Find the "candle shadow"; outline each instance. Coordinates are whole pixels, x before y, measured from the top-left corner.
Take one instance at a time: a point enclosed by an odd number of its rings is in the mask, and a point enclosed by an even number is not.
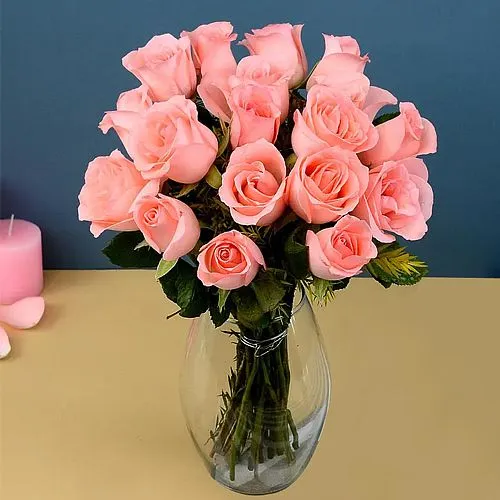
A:
[[[46,290],[52,288],[57,280],[57,274],[53,272],[44,272],[44,290]]]

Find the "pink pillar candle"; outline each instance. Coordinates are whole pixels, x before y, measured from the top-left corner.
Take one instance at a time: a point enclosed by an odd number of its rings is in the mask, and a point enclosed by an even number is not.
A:
[[[43,275],[41,232],[36,225],[26,221],[14,219],[15,220],[0,220],[0,304],[11,304],[26,297],[39,296],[43,288]]]

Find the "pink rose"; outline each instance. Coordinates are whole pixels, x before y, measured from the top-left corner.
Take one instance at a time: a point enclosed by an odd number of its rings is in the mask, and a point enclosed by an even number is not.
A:
[[[133,111],[125,111],[118,110],[106,112],[103,118],[99,124],[99,128],[104,134],[108,133],[110,129],[114,129],[125,148],[130,155],[131,151],[131,147],[130,138],[132,129],[140,122],[140,113]]]
[[[353,216],[347,215],[338,221],[334,227],[327,228],[315,233],[309,229],[306,236],[306,244],[309,249],[309,260],[312,274],[320,278],[328,280],[338,280],[353,276],[360,273],[364,265],[377,256],[377,248],[373,243],[370,228],[367,223]]]
[[[116,149],[108,157],[98,157],[89,164],[85,177],[85,183],[79,195],[80,204],[78,210],[80,220],[91,221],[91,233],[97,238],[104,230],[128,231],[137,229],[132,215],[134,203],[137,198],[148,195],[155,196],[159,190],[159,181],[145,181],[130,160],[126,158]]]
[[[231,48],[231,43],[236,39],[237,35],[232,33],[233,27],[229,22],[217,22],[199,27],[192,32],[182,32],[181,36],[188,36],[191,40],[196,64],[201,70],[202,78],[197,90],[207,109],[213,114],[225,122],[229,122],[231,114],[228,103],[228,97],[230,92],[229,77],[234,76],[236,69],[236,63]]]
[[[361,57],[359,45],[353,37],[343,36],[324,35],[325,41],[325,52],[323,57],[308,80],[307,85],[307,90],[318,84],[327,86],[335,92],[349,97],[357,107],[361,108],[368,116],[371,121],[383,106],[397,103],[397,99],[388,91],[370,85],[370,81],[363,73],[366,64],[369,60],[367,56]]]
[[[337,73],[332,73],[328,75],[317,76],[313,75],[309,80],[307,86],[309,91],[314,85],[323,85],[328,87],[338,94],[341,94],[349,98],[357,107],[362,109],[362,107],[370,88],[370,81],[362,72],[352,71],[340,71]]]
[[[193,51],[194,61],[196,69],[201,70],[201,74],[204,75],[211,72],[222,71],[228,74],[234,74],[236,67],[236,62],[232,53],[231,44],[237,38],[237,34],[233,34],[233,27],[231,23],[227,22],[214,22],[209,24],[201,25],[191,32],[185,31],[181,32],[181,37],[189,37]]]
[[[323,74],[336,73],[342,71],[357,71],[361,73],[365,70],[366,63],[371,60],[366,56],[361,56],[361,51],[358,42],[353,38],[349,36],[324,35],[322,36],[325,40],[325,51],[321,60],[312,73],[311,78],[315,78]]]
[[[309,223],[320,224],[335,221],[355,208],[366,189],[368,184],[368,170],[359,160],[355,153],[338,147],[330,147],[313,154],[299,157],[289,176],[287,183],[287,201],[294,212]]]
[[[261,56],[249,56],[240,60],[236,69],[236,75],[230,78],[231,86],[234,87],[243,84],[255,84],[269,87],[278,97],[275,104],[279,105],[281,113],[281,121],[285,120],[288,114],[290,96],[288,87],[289,75],[285,74],[280,68],[273,67],[271,63]]]
[[[140,119],[130,132],[129,145],[128,151],[135,162],[137,168],[142,174],[144,178],[150,179],[154,178],[167,179],[186,184],[200,181],[205,176],[216,157],[218,145],[216,136],[204,125],[198,121],[196,104],[182,96],[174,96],[167,101],[153,104],[146,112],[141,115]]]
[[[431,122],[426,119],[422,118],[415,106],[409,102],[401,102],[399,106],[400,111],[400,115],[377,126],[376,128],[379,134],[379,141],[373,148],[363,153],[361,156],[363,163],[374,166],[379,165],[385,161],[391,160],[395,161],[417,155],[433,153],[437,152],[437,137],[435,129]]]
[[[235,88],[235,94],[240,94],[242,88],[259,86],[266,88],[259,94],[265,94],[265,100],[272,101],[280,110],[282,122],[288,115],[289,95],[288,87],[289,75],[285,73],[279,68],[273,67],[271,63],[261,56],[250,56],[242,59],[236,69],[236,73],[229,71],[215,71],[204,75],[198,87],[198,92],[203,101],[206,108],[213,114],[225,122],[230,122],[233,112],[231,101],[231,96]]]
[[[366,95],[360,107],[372,122],[376,115],[381,108],[387,105],[393,105],[397,104],[397,98],[388,91],[384,89],[374,86],[370,86]]]
[[[296,155],[301,156],[311,154],[329,146],[338,146],[356,152],[365,151],[374,147],[378,140],[378,133],[368,116],[361,110],[356,107],[350,99],[341,94],[336,93],[331,89],[322,85],[314,85],[308,93],[306,105],[301,115],[298,109],[294,115],[295,126],[292,132],[292,145]]]
[[[130,153],[130,132],[138,122],[141,114],[134,111],[117,111],[112,111],[106,112],[103,118],[99,124],[99,128],[104,134],[108,133],[110,129],[114,129],[126,150]]]
[[[190,98],[196,90],[196,72],[192,58],[190,39],[184,36],[178,40],[170,34],[163,35],[155,36],[143,47],[129,53],[122,60],[124,67],[132,73],[145,85],[150,89],[151,95],[155,101],[164,101],[175,95],[183,95]]]
[[[200,226],[194,213],[187,205],[179,200],[160,194],[156,196],[146,196],[139,199],[135,205],[133,214],[134,220],[149,245],[159,253],[163,253],[163,259],[168,261],[177,259],[187,254],[195,247],[200,235]]]
[[[116,132],[126,149],[129,150],[129,144],[130,130],[135,126],[139,119],[139,115],[151,107],[152,101],[149,94],[149,90],[146,86],[142,85],[135,89],[124,92],[119,96],[116,106],[116,111],[112,111],[106,112],[98,127],[106,134],[112,127]]]
[[[216,72],[214,73],[209,73],[202,77],[201,81],[197,89],[199,95],[208,111],[223,121],[229,123],[231,119],[232,112],[229,106],[228,100],[231,92],[231,88],[229,84],[229,78],[235,74],[230,73]]]
[[[394,236],[384,231],[389,231],[397,234],[408,240],[417,240],[422,238],[427,231],[426,221],[432,216],[433,192],[428,182],[428,171],[423,161],[416,158],[408,158],[403,160],[386,162],[379,166],[370,170],[368,187],[358,206],[353,213],[360,218],[368,222],[375,238],[382,242],[391,242],[395,240]]]
[[[345,53],[352,54],[359,57],[361,52],[358,42],[353,37],[347,36],[339,36],[329,35],[323,34],[325,42],[325,52],[324,57],[330,54],[339,53]],[[368,58],[365,55],[364,59],[368,62]]]
[[[250,142],[254,142],[262,138],[273,144],[276,139],[278,134],[280,123],[281,113],[279,105],[279,98],[271,88],[252,84],[242,84],[232,89],[229,101],[229,106],[232,112],[231,130],[230,135],[231,144],[233,148]]]
[[[363,102],[368,90],[370,83],[368,79],[363,73],[366,64],[369,60],[367,56],[361,57],[359,46],[356,40],[350,37],[339,37],[331,35],[323,35],[325,42],[325,51],[322,59],[321,59],[308,80],[307,85],[308,90],[313,86],[318,84],[323,85],[327,85],[337,92],[343,93],[349,96],[354,103],[358,105]]]
[[[280,68],[283,73],[290,75],[289,88],[293,88],[305,79],[307,72],[307,61],[301,40],[301,32],[303,25],[279,24],[269,25],[261,29],[252,30],[252,34],[245,34],[246,39],[239,44],[246,46],[251,55],[261,55],[271,63],[276,68]]]
[[[140,113],[147,110],[153,104],[152,99],[149,93],[149,88],[142,84],[140,87],[121,93],[117,101],[117,111],[128,111]]]
[[[285,189],[286,166],[283,158],[275,146],[264,140],[260,140],[236,148],[231,155],[227,168],[222,177],[222,185],[219,190],[219,195],[222,201],[230,208],[233,219],[239,224],[264,226],[271,224],[279,218],[285,209],[284,195]]]
[[[250,284],[257,274],[260,266],[266,267],[263,256],[257,245],[249,238],[237,231],[233,230],[217,236],[201,248],[198,257],[199,265],[197,275],[201,282],[206,286],[214,286],[226,290],[236,289]]]

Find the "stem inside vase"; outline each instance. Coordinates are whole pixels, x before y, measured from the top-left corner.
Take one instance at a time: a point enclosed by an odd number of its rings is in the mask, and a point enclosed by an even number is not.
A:
[[[288,399],[290,387],[290,375],[287,338],[286,333],[292,313],[293,291],[288,294],[287,302],[277,315],[279,319],[272,328],[260,330],[251,330],[238,324],[240,333],[233,332],[237,340],[236,344],[235,369],[231,368],[228,378],[228,390],[221,393],[222,407],[210,437],[213,442],[212,457],[217,455],[223,457],[229,468],[229,477],[232,482],[236,479],[236,465],[245,463],[249,471],[256,470],[257,464],[261,464],[278,456],[284,457],[289,465],[295,461],[295,451],[300,447],[299,438],[292,414],[288,407]],[[259,348],[264,345],[268,346],[264,349]],[[279,335],[275,333],[280,329]]]

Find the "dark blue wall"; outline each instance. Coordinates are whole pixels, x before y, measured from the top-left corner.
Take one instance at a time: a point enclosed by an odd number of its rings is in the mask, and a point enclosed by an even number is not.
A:
[[[367,71],[375,84],[389,89],[402,100],[414,100],[422,113],[434,122],[439,134],[439,154],[427,158],[436,195],[435,215],[431,220],[429,236],[411,247],[430,263],[434,276],[500,276],[500,162],[498,148],[500,141],[499,111],[500,77],[498,24],[500,12],[499,0],[384,0],[316,1],[278,0],[173,2],[166,0],[3,0],[1,209],[3,218],[11,214],[35,221],[44,229],[47,267],[55,268],[100,268],[108,265],[99,252],[105,240],[93,241],[86,224],[76,221],[77,197],[87,162],[97,155],[106,154],[118,145],[114,137],[101,135],[96,126],[105,110],[113,108],[118,92],[135,86],[135,80],[121,66],[121,57],[130,50],[143,45],[153,34],[191,29],[201,23],[224,19],[232,21],[238,33],[273,22],[305,23],[303,40],[311,62],[320,57],[323,47],[321,33],[352,34],[373,59]]]

